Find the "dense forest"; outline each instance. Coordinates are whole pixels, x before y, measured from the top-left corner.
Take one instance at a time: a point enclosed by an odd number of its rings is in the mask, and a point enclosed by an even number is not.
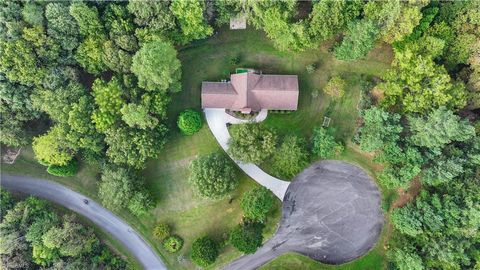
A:
[[[389,44],[393,49],[394,59],[389,70],[368,93],[372,97],[361,106],[361,127],[353,139],[363,151],[374,153],[376,161],[385,165],[379,177],[380,184],[392,189],[408,188],[413,178],[421,182],[422,190],[412,203],[394,210],[391,219],[396,232],[390,242],[388,257],[392,269],[480,269],[480,1],[371,1],[321,0],[310,3],[301,12],[297,0],[269,1],[193,0],[109,2],[105,1],[18,1],[0,0],[0,142],[5,145],[17,147],[31,144],[37,160],[54,175],[73,175],[79,162],[103,164],[98,193],[104,205],[113,210],[127,207],[134,215],[141,215],[153,207],[153,201],[148,191],[141,184],[140,172],[149,158],[156,158],[168,139],[167,109],[173,93],[181,91],[181,63],[177,57],[177,50],[196,40],[205,39],[239,13],[248,13],[248,24],[264,32],[279,51],[300,51],[317,48],[326,42],[332,42],[331,52],[339,61],[362,60],[377,44]],[[16,210],[31,204],[39,210],[14,233],[29,236],[29,230],[37,220],[47,221],[56,230],[75,229],[70,218],[44,213],[45,206],[41,201],[30,199],[8,206],[11,210],[2,218],[1,239],[15,235],[6,229]],[[53,245],[35,246],[36,240],[18,243],[20,251],[47,254],[52,261],[45,262],[45,257],[33,257],[34,263],[45,266],[63,263],[75,263],[73,259],[63,260],[62,249]],[[0,252],[4,266],[17,261],[2,248]],[[294,175],[279,159],[279,168],[285,168],[285,175]],[[99,241],[93,238],[88,244],[91,250]],[[285,145],[285,152],[298,143],[294,141]],[[319,138],[326,137],[322,130],[317,130]],[[48,235],[47,227],[36,226]],[[82,233],[92,234],[88,229],[82,227]]]
[[[86,227],[77,221],[77,217],[70,214],[59,214],[45,201],[32,197],[15,202],[10,193],[2,190],[0,194],[0,206],[2,210],[2,215],[0,219],[1,261],[3,269],[48,269],[84,269],[127,269],[127,264],[121,258],[112,253],[106,245],[100,242],[91,228]]]

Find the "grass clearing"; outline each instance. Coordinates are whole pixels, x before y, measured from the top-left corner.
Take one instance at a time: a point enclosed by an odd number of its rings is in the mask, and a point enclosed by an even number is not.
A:
[[[270,114],[264,124],[277,129],[280,135],[297,134],[309,139],[314,126],[321,125],[326,115],[333,119],[329,126],[337,128],[337,138],[349,142],[355,131],[357,115],[356,105],[360,94],[360,82],[364,76],[380,76],[389,66],[391,59],[391,50],[387,47],[378,47],[363,60],[348,62],[335,60],[326,46],[300,53],[278,52],[262,32],[250,29],[232,31],[222,28],[212,37],[179,49],[179,58],[182,63],[182,91],[173,95],[168,111],[168,124],[171,131],[168,142],[159,154],[158,159],[148,161],[147,167],[142,173],[149,189],[156,199],[157,205],[151,214],[138,218],[123,210],[116,213],[138,230],[143,236],[161,255],[169,269],[195,269],[188,259],[188,253],[192,243],[197,237],[208,235],[220,241],[225,238],[227,231],[240,221],[242,214],[239,205],[241,193],[259,185],[244,174],[240,173],[240,186],[230,197],[217,201],[204,200],[195,196],[188,183],[188,163],[200,155],[222,150],[205,123],[199,132],[191,136],[183,136],[176,126],[176,119],[180,112],[188,108],[192,108],[200,111],[200,87],[202,81],[218,81],[229,78],[230,73],[234,73],[236,67],[253,68],[269,74],[295,74],[299,76],[300,89],[299,110],[288,114]],[[4,172],[34,176],[55,180],[98,201],[97,186],[99,175],[99,166],[82,165],[78,174],[74,177],[62,178],[49,175],[42,166],[35,161],[31,148],[24,148],[15,164],[1,166]],[[343,266],[329,266],[325,268],[320,264],[302,256],[289,254],[271,262],[269,269],[378,269],[378,262],[383,262],[383,252],[380,246],[357,261]],[[184,247],[177,254],[169,254],[162,248],[161,243],[153,238],[152,231],[157,222],[164,222],[172,226],[174,234],[181,236],[185,241]],[[354,146],[347,143],[346,151],[338,158],[360,165],[374,177],[378,168],[367,155],[359,152]],[[340,75],[348,82],[345,95],[340,101],[333,101],[321,91],[332,75]],[[239,256],[239,252],[228,246],[223,246],[217,262],[207,269],[217,269]],[[279,202],[268,220],[265,236],[271,236],[275,231],[281,214]],[[305,67],[310,64],[315,64],[316,69],[314,73],[308,74]],[[341,268],[349,265],[363,266],[367,268]],[[319,91],[318,98],[312,98],[312,91]],[[238,58],[238,65],[231,64],[233,58]],[[274,268],[283,264],[287,268]],[[384,200],[387,193],[382,189]]]

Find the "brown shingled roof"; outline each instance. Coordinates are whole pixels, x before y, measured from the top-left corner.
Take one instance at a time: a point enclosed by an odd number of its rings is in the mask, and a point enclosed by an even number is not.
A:
[[[249,73],[231,74],[231,82],[202,82],[202,108],[223,108],[240,111],[248,111],[249,108],[254,111],[258,111],[262,109],[283,110],[296,110],[298,102],[298,77],[295,75],[265,75],[248,72]]]

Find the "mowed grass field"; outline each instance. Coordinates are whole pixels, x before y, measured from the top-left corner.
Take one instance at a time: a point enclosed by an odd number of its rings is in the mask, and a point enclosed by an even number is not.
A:
[[[350,62],[336,61],[328,50],[328,44],[321,48],[300,53],[280,52],[276,50],[262,32],[250,29],[235,31],[220,29],[213,37],[179,49],[179,58],[182,63],[182,91],[173,95],[168,114],[170,130],[168,142],[159,154],[158,159],[150,160],[142,173],[148,188],[154,195],[157,205],[150,215],[138,218],[133,216],[126,211],[121,211],[117,213],[142,233],[146,240],[152,244],[162,256],[170,269],[195,269],[188,259],[188,252],[194,239],[204,235],[209,235],[222,242],[231,228],[240,222],[242,214],[239,204],[242,193],[258,185],[239,170],[239,187],[231,196],[219,201],[211,201],[198,198],[192,191],[188,183],[189,163],[199,155],[221,150],[205,122],[200,132],[192,136],[182,136],[176,127],[176,118],[181,111],[188,108],[200,110],[200,92],[201,82],[206,80],[215,81],[229,78],[229,74],[234,72],[237,67],[255,68],[271,74],[295,74],[299,76],[300,91],[299,110],[289,114],[269,114],[265,124],[276,129],[282,135],[293,133],[309,139],[314,126],[321,125],[327,112],[332,119],[331,126],[336,128],[338,139],[347,143],[346,151],[339,158],[360,165],[374,177],[378,168],[369,158],[349,143],[355,131],[358,114],[356,107],[360,94],[360,82],[364,76],[380,76],[389,66],[391,59],[391,50],[387,47],[376,47],[365,60]],[[100,173],[99,167],[82,164],[81,170],[75,177],[59,178],[47,174],[44,167],[38,164],[34,159],[31,148],[25,148],[15,164],[2,166],[2,170],[11,173],[32,175],[57,181],[98,200],[97,192]],[[326,267],[300,255],[290,254],[282,256],[268,264],[266,269],[381,269],[384,265],[382,245],[379,245],[364,257],[354,262],[359,268],[345,268],[341,266]],[[153,238],[152,231],[156,222],[165,222],[172,226],[174,234],[181,236],[186,242],[180,253],[170,254],[163,250],[161,243]],[[321,92],[329,78],[334,75],[340,75],[346,80],[348,85],[344,98],[335,102]],[[219,259],[208,269],[217,269],[242,254],[225,245],[222,249]],[[265,237],[269,237],[275,232],[281,213],[280,209],[281,205],[280,200],[268,221]],[[307,74],[305,66],[313,63],[318,67],[313,74]],[[312,98],[311,92],[316,90],[320,92],[318,98]],[[239,58],[238,64],[232,63],[231,58]],[[362,261],[365,268],[360,268]],[[288,268],[277,268],[283,265]]]

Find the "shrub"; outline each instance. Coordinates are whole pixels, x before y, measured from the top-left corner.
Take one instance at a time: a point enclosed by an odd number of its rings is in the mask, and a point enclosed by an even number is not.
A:
[[[316,68],[315,64],[310,64],[306,66],[306,70],[308,74],[311,74],[315,72]]]
[[[231,138],[229,142],[229,152],[233,158],[245,162],[249,162],[258,164],[264,161],[274,153],[277,139],[277,136],[275,132],[261,125],[253,123],[243,124],[235,125],[230,128]]]
[[[262,222],[266,219],[268,212],[273,208],[275,199],[271,191],[264,187],[257,187],[245,193],[244,194],[241,200],[241,206],[244,212],[245,217]]]
[[[156,225],[153,232],[154,237],[159,240],[163,240],[171,235],[171,229],[169,225],[165,223],[160,223]]]
[[[197,194],[204,198],[216,199],[223,198],[228,193],[234,190],[238,184],[236,177],[236,172],[229,159],[224,153],[213,153],[208,155],[202,156],[193,161],[190,165],[191,174],[189,180]]]
[[[263,237],[262,232],[264,225],[260,223],[254,222],[247,222],[249,223],[238,224],[231,232],[229,238],[229,242],[236,248],[240,251],[246,253],[246,254],[253,253],[262,245]]]
[[[65,177],[71,176],[75,175],[78,171],[78,162],[75,160],[71,160],[68,164],[63,166],[55,165],[49,165],[47,169],[48,173],[56,176]]]
[[[174,253],[178,251],[182,248],[183,244],[183,239],[176,235],[174,235],[165,239],[163,243],[163,247],[168,251],[171,253]]]
[[[197,239],[193,242],[191,251],[190,256],[193,262],[197,265],[203,267],[210,265],[215,262],[215,261],[218,256],[219,251],[218,244],[213,240],[206,236]]]
[[[180,114],[177,121],[177,124],[182,133],[186,135],[191,135],[197,132],[201,129],[202,125],[202,119],[200,113],[194,110],[188,109],[187,109]]]
[[[144,188],[142,188],[134,193],[127,206],[131,213],[135,214],[133,215],[139,216],[147,214],[154,206],[155,205],[153,200],[149,192]]]
[[[330,95],[334,99],[343,97],[345,90],[346,83],[345,82],[342,78],[338,76],[334,76],[329,80],[327,84],[323,90],[326,94]]]
[[[306,148],[304,139],[296,136],[292,135],[285,137],[281,145],[277,150],[273,156],[273,162],[272,166],[275,171],[279,173],[283,177],[290,178],[294,176],[302,170],[308,163],[308,154]]]
[[[333,135],[334,131],[333,129],[326,129],[322,127],[316,127],[313,132],[313,143],[312,152],[313,154],[325,159],[334,157],[337,154],[343,151],[344,148],[342,144],[336,142]]]

